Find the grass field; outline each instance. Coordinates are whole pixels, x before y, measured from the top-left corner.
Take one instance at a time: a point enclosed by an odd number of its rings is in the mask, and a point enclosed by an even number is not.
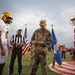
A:
[[[29,75],[30,69],[30,52],[28,52],[24,58],[23,61],[23,65],[22,74],[25,75]],[[6,62],[3,73],[3,75],[8,75],[8,69],[10,61],[10,55],[9,55]],[[52,59],[53,53],[49,51],[48,54],[48,66],[51,62],[52,64]],[[17,59],[16,59],[14,67],[14,71],[13,75],[18,75],[17,72],[17,67],[18,69],[17,63]],[[66,59],[63,59],[63,61],[73,61],[71,59],[71,55],[67,53],[66,55]],[[61,75],[52,71],[48,68],[48,75]],[[42,71],[41,73],[41,67],[39,66],[38,70],[36,75],[41,75]]]

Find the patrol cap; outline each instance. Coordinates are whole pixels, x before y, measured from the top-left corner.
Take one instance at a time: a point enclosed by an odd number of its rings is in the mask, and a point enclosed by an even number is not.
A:
[[[46,22],[48,21],[44,20],[40,20],[40,25],[46,25]]]
[[[17,31],[22,31],[22,29],[20,28],[18,28]]]

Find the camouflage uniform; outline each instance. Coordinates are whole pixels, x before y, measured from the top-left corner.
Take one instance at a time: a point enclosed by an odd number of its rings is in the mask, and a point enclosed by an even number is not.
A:
[[[47,75],[47,59],[48,59],[47,55],[48,51],[47,46],[50,46],[52,38],[51,39],[51,34],[47,29],[41,30],[42,29],[37,29],[34,33],[31,39],[31,43],[33,41],[42,41],[45,43],[41,44],[32,44],[31,49],[32,47],[31,51],[31,55],[30,68],[30,75],[36,75],[37,70],[40,63],[42,70],[42,75]]]

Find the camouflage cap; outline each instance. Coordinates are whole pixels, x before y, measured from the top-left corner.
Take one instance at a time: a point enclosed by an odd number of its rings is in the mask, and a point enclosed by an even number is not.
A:
[[[46,25],[46,22],[48,21],[44,20],[40,20],[40,25]]]

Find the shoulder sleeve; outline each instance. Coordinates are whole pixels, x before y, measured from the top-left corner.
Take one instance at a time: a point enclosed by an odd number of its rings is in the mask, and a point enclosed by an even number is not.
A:
[[[31,41],[35,40],[35,32],[34,32],[31,38]]]
[[[52,37],[50,31],[47,31],[46,35],[47,34],[46,38],[48,39],[44,40],[44,44],[47,46],[50,46],[52,41]]]
[[[10,39],[10,42],[14,42],[14,35],[12,35]]]
[[[31,41],[35,40],[33,41],[37,40],[35,39],[36,37],[36,33],[40,30],[39,29],[35,30],[35,31],[32,36],[31,39]]]

